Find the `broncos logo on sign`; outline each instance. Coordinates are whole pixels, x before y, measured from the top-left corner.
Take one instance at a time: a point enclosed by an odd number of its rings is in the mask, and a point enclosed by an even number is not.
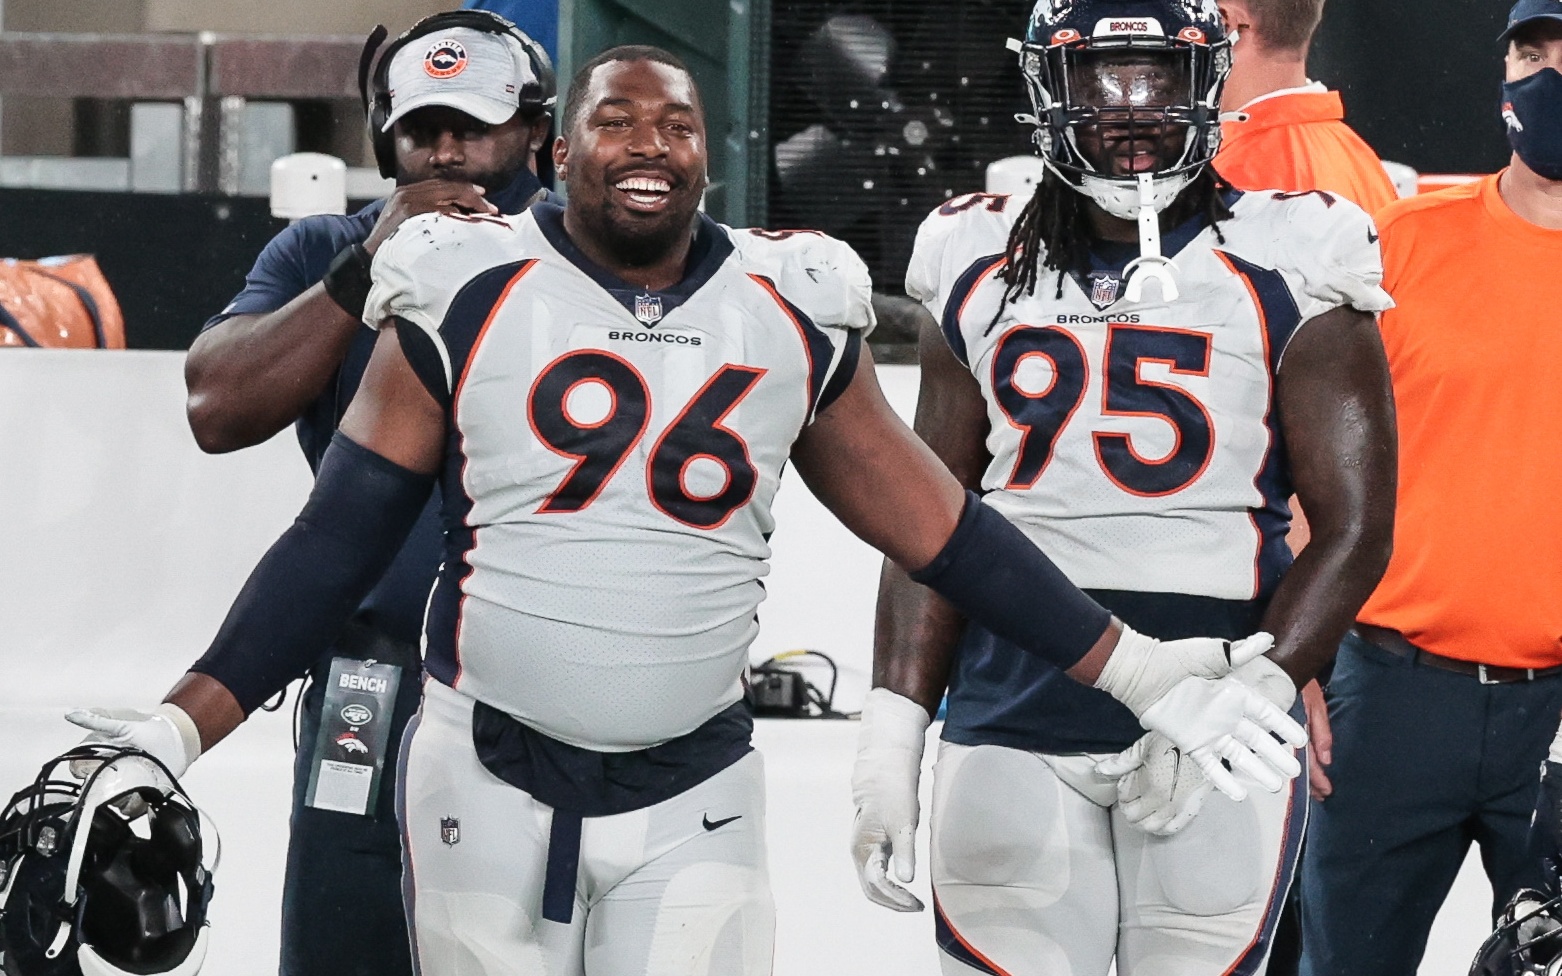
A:
[[[367,745],[351,733],[347,732],[340,735],[334,740],[336,745],[349,755],[353,754],[366,755],[370,752]]]
[[[437,79],[445,79],[453,77],[463,71],[468,62],[468,56],[463,46],[452,38],[435,41],[426,52],[423,59],[424,70],[428,75]]]

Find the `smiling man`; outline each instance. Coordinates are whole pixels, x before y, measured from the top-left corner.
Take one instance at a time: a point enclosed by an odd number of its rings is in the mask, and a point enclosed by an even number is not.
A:
[[[786,462],[848,527],[996,632],[1123,702],[1146,728],[1159,729],[1227,788],[1242,791],[1224,765],[1275,791],[1300,768],[1270,732],[1300,743],[1302,729],[1230,672],[1268,647],[1267,636],[1234,645],[1208,637],[1163,643],[1133,632],[1072,586],[1031,542],[951,478],[883,400],[862,335],[873,325],[866,268],[847,246],[817,233],[731,230],[698,213],[708,163],[699,93],[683,64],[657,48],[618,47],[588,62],[573,80],[554,165],[571,190],[567,207],[542,201],[514,219],[484,214],[421,215],[405,222],[376,254],[364,320],[382,330],[361,389],[334,439],[305,512],[259,564],[213,644],[155,717],[122,722],[120,741],[143,742],[178,726],[209,749],[319,649],[413,524],[437,478],[444,489],[445,560],[426,610],[424,702],[403,750],[401,819],[415,959],[424,973],[570,976],[757,976],[770,970],[774,923],[764,847],[763,771],[741,692],[774,526],[771,505]]]

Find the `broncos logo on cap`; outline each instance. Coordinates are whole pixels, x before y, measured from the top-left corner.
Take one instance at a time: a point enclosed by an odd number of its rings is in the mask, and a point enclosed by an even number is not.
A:
[[[425,72],[430,76],[437,79],[447,79],[460,74],[467,66],[468,56],[463,46],[453,39],[442,39],[433,43],[424,55],[423,64]]]

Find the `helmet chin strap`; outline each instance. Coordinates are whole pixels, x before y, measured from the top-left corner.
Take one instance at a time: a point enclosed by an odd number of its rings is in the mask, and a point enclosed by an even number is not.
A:
[[[1153,173],[1140,173],[1137,179],[1139,201],[1137,219],[1140,240],[1141,256],[1130,262],[1124,269],[1125,284],[1124,299],[1136,303],[1142,299],[1144,284],[1152,280],[1159,284],[1163,302],[1176,301],[1179,296],[1175,278],[1176,266],[1172,259],[1163,256]]]

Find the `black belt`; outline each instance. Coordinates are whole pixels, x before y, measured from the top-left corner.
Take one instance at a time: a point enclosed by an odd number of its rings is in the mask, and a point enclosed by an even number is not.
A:
[[[1439,655],[1416,646],[1396,630],[1357,622],[1352,628],[1356,635],[1379,649],[1397,657],[1406,658],[1416,664],[1476,678],[1482,684],[1522,683],[1562,673],[1562,665],[1543,668],[1518,668],[1490,665]]]

